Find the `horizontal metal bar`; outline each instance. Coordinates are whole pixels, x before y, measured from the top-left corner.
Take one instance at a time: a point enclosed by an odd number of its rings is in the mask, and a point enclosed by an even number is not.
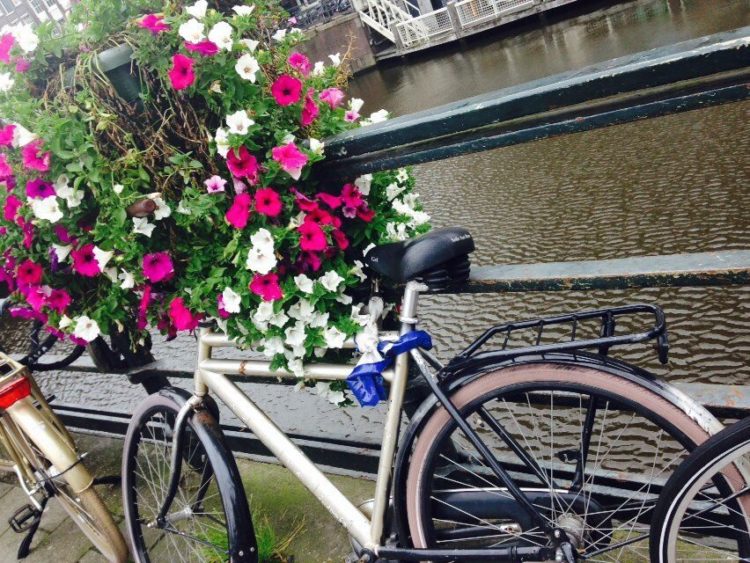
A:
[[[560,262],[473,267],[469,282],[453,291],[456,293],[479,293],[611,289],[654,287],[712,286],[743,285],[750,283],[750,250],[731,250],[725,251],[571,262]]]
[[[272,370],[269,361],[228,359],[208,359],[201,362],[198,366],[202,369],[226,375],[238,375],[248,377],[260,377],[264,378],[273,377],[298,379],[297,375],[286,370]],[[345,380],[351,373],[354,366],[349,364],[314,363],[304,365],[305,377],[321,380]],[[387,382],[392,380],[393,370],[385,370],[382,375]]]
[[[326,161],[321,165],[320,176],[352,177],[364,173],[424,162],[581,131],[750,98],[750,26],[733,31],[717,34],[608,61],[585,68],[552,76],[346,132],[326,140]]]
[[[210,332],[202,336],[202,339],[205,344],[213,348],[231,347],[241,349],[245,348],[235,339],[229,338],[226,334],[219,332]],[[396,332],[386,332],[380,334],[382,340],[395,340],[399,337]],[[346,338],[342,347],[344,349],[355,349],[355,343],[353,338]]]

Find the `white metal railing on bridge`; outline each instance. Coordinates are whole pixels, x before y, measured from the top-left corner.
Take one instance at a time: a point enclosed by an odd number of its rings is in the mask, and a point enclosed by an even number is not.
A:
[[[355,0],[355,6],[362,21],[383,36],[393,42],[395,42],[395,36],[393,30],[395,25],[400,24],[410,25],[410,22],[414,19],[411,12],[418,14],[420,10],[408,0]],[[414,32],[419,34],[419,28]]]
[[[462,29],[469,28],[533,6],[537,3],[536,0],[460,0],[455,3],[455,7],[459,20],[460,25]]]
[[[405,22],[397,24],[395,29],[404,48],[410,48],[422,43],[428,42],[433,38],[453,31],[452,21],[446,7],[417,17]]]

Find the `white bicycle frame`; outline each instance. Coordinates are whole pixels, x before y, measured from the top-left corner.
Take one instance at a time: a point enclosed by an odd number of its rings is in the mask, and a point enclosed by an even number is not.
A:
[[[194,377],[196,398],[201,398],[210,392],[221,399],[236,416],[241,419],[262,443],[292,472],[363,547],[377,554],[383,533],[385,514],[389,499],[389,489],[409,365],[409,354],[401,354],[396,359],[394,369],[384,372],[384,378],[391,383],[377,476],[372,516],[368,519],[314,464],[254,402],[227,377],[233,375],[268,377],[296,378],[295,374],[281,370],[271,371],[269,362],[254,360],[212,359],[213,348],[239,347],[225,335],[202,328],[199,335],[198,366]],[[416,316],[419,292],[426,288],[417,282],[409,282],[405,287],[400,318],[400,335],[413,331],[418,320]],[[305,376],[319,380],[345,380],[351,372],[352,365],[320,363],[305,367]],[[396,334],[381,334],[382,339],[395,339]],[[348,341],[348,346],[353,348],[353,341]]]

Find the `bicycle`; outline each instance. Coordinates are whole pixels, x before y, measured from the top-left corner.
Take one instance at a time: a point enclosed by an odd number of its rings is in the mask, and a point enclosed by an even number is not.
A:
[[[149,397],[135,410],[126,435],[123,456],[123,499],[128,533],[137,560],[258,561],[253,525],[235,461],[223,436],[214,410],[205,406],[211,395],[217,396],[312,493],[349,532],[361,560],[437,561],[620,560],[626,553],[643,560],[648,558],[649,520],[663,483],[685,455],[722,427],[704,408],[650,373],[607,356],[612,347],[654,341],[660,359],[666,363],[668,345],[665,318],[658,306],[639,305],[571,314],[492,327],[444,366],[430,351],[430,337],[417,329],[419,295],[461,284],[468,278],[473,239],[464,228],[439,229],[409,241],[378,246],[365,256],[377,279],[372,291],[379,295],[381,282],[404,286],[397,332],[379,331],[384,364],[360,379],[352,378],[352,365],[315,363],[306,367],[306,376],[322,381],[349,380],[355,389],[379,390],[380,376],[390,387],[372,510],[361,510],[345,497],[267,415],[226,376],[296,377],[257,359],[214,359],[215,348],[239,347],[225,335],[203,327],[198,337],[198,359],[193,393],[168,387]],[[407,389],[424,397],[404,432],[399,431]],[[646,315],[654,320],[644,332],[615,330]],[[535,336],[532,345],[513,345],[516,336],[532,329]],[[486,350],[499,336],[504,340],[498,350]]]
[[[738,561],[750,561],[750,418],[745,418],[712,437],[693,452],[680,466],[667,483],[654,511],[654,521],[660,524],[652,528],[652,560],[656,562],[702,560],[709,558]]]
[[[55,498],[93,544],[110,562],[127,562],[128,550],[123,538],[112,517],[93,487],[93,478],[83,463],[83,456],[77,453],[74,441],[62,423],[52,410],[26,367],[0,352],[0,449],[10,458],[0,460],[0,471],[15,474],[30,502],[14,513],[9,522],[16,533],[27,533],[18,550],[18,559],[28,554],[32,538],[39,525],[46,505],[50,498]]]

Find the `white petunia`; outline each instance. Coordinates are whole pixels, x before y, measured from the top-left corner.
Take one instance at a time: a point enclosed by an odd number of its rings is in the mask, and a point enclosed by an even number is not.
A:
[[[81,190],[72,189],[64,198],[69,208],[74,208],[80,206],[84,198],[85,193]]]
[[[205,15],[207,10],[208,5],[207,0],[198,0],[194,5],[186,7],[185,10],[188,14],[198,19],[202,19]]]
[[[323,328],[327,326],[329,318],[329,313],[323,313],[315,311],[312,315],[309,322],[309,326],[315,328]]]
[[[251,53],[254,52],[259,44],[259,41],[250,39],[241,39],[239,42],[247,48]]]
[[[288,315],[294,319],[308,324],[312,320],[315,309],[314,305],[310,302],[304,299],[300,299],[288,309]]]
[[[302,360],[298,359],[288,359],[287,362],[289,369],[296,377],[302,378],[305,376],[304,367]]]
[[[117,194],[121,194],[124,189],[124,185],[118,183],[113,185],[113,191]]]
[[[373,176],[372,174],[366,174],[361,176],[355,180],[355,184],[361,193],[366,196],[370,193]]]
[[[249,127],[255,124],[253,120],[249,118],[247,112],[244,110],[238,110],[238,111],[226,117],[226,122],[230,133],[241,135],[244,135],[248,133]]]
[[[399,183],[405,183],[409,179],[409,175],[406,169],[402,168],[401,167],[398,171],[397,176],[396,178]]]
[[[235,66],[236,72],[244,79],[255,83],[257,78],[257,72],[259,71],[260,67],[257,59],[250,54],[243,54],[238,60]]]
[[[103,272],[108,279],[113,283],[117,283],[118,279],[117,278],[117,270],[114,266],[109,268],[105,268]]]
[[[282,138],[281,145],[285,144],[294,143],[296,139],[294,135],[290,132],[286,132],[285,136]]]
[[[343,402],[346,398],[343,391],[333,391],[330,387],[330,383],[326,382],[317,382],[315,388],[316,393],[323,398],[324,398],[333,404],[337,405]]]
[[[276,354],[283,353],[285,349],[283,341],[280,337],[273,337],[262,340],[260,344],[264,348],[263,352],[266,357],[271,358]]]
[[[70,253],[72,249],[72,245],[59,245],[53,243],[52,245],[58,262],[64,262]]]
[[[261,228],[251,235],[250,239],[253,246],[273,252],[274,247],[274,240],[272,235],[267,229]]]
[[[328,56],[331,61],[333,66],[337,67],[341,64],[341,60],[340,53],[334,53],[336,54],[332,54],[328,55]]]
[[[216,93],[220,93],[224,92],[222,90],[220,81],[217,80],[213,82],[209,88],[209,91]]]
[[[400,223],[391,222],[386,225],[386,234],[387,238],[391,241],[403,241],[409,238],[409,236],[406,230],[406,224]]]
[[[142,218],[134,217],[132,220],[134,225],[133,228],[133,232],[135,233],[144,235],[150,238],[156,226],[155,224],[149,223],[148,218]]]
[[[31,24],[20,24],[12,27],[10,31],[21,49],[27,53],[33,52],[37,47],[39,43],[39,38],[34,32]]]
[[[350,98],[349,103],[349,109],[354,112],[359,113],[361,109],[364,104],[364,100],[357,98],[352,97],[354,98]]]
[[[160,195],[158,195],[151,198],[154,202],[156,204],[156,208],[154,212],[154,216],[155,220],[161,220],[170,216],[171,214],[171,210],[170,206],[166,203]]]
[[[323,335],[328,348],[342,348],[344,344],[346,338],[346,334],[335,327],[330,327],[324,331]]]
[[[38,137],[33,133],[16,122],[14,132],[13,143],[14,147],[22,147],[31,142]]]
[[[217,151],[223,158],[227,158],[228,151],[231,147],[228,141],[228,133],[226,129],[220,127],[217,130],[214,139],[217,147]]]
[[[233,41],[232,37],[233,29],[230,24],[220,21],[212,27],[208,34],[208,39],[220,48],[231,52],[233,45]]]
[[[58,326],[60,329],[68,328],[67,327],[72,325],[73,322],[71,318],[64,314],[63,314],[59,321]]]
[[[238,294],[229,287],[226,287],[222,293],[222,297],[223,307],[226,312],[231,313],[240,313],[241,298],[239,294]]]
[[[272,39],[273,39],[278,42],[279,42],[283,41],[286,35],[287,31],[284,29],[279,29],[272,35]]]
[[[123,289],[132,289],[135,284],[135,280],[133,274],[127,271],[122,270],[118,276],[118,278],[120,281],[120,287]]]
[[[236,5],[231,8],[238,16],[247,16],[251,15],[255,8],[254,4],[251,6],[241,5]]]
[[[100,271],[104,270],[107,264],[114,255],[114,251],[105,251],[94,245],[93,253],[99,267]]]
[[[323,61],[317,61],[314,65],[312,72],[313,77],[314,76],[319,76],[323,74],[325,70],[325,65]]]
[[[13,86],[15,82],[10,73],[0,73],[0,92],[6,92],[10,90]]]
[[[85,315],[82,315],[77,318],[73,334],[74,336],[87,342],[90,342],[96,339],[100,334],[100,329],[96,321]]]
[[[353,299],[352,297],[346,294],[342,293],[341,293],[336,297],[336,301],[345,305],[348,305],[352,303]]]
[[[273,305],[271,302],[267,302],[263,301],[257,308],[253,316],[253,320],[256,320],[260,322],[267,322],[273,317],[274,313]]]
[[[43,199],[35,198],[31,198],[29,202],[33,213],[36,218],[50,221],[52,223],[59,221],[63,216],[57,197],[48,197]]]
[[[333,292],[337,291],[338,287],[344,280],[335,270],[330,270],[324,275],[319,279],[320,283],[329,291]]]
[[[182,24],[180,26],[178,30],[179,35],[186,41],[190,43],[198,43],[205,39],[205,35],[204,32],[205,28],[204,24],[193,18]]]
[[[354,266],[351,268],[350,272],[355,275],[359,278],[361,282],[365,282],[367,280],[367,276],[363,270],[363,263],[359,260],[354,260]]]
[[[281,312],[275,314],[270,318],[268,322],[272,325],[280,328],[286,325],[289,320],[289,318],[283,311],[279,311]]]
[[[325,143],[317,139],[310,137],[309,142],[310,150],[314,153],[322,155],[324,150]]]
[[[299,290],[305,293],[311,294],[313,291],[313,281],[309,277],[304,274],[300,274],[294,277],[294,281]]]
[[[248,253],[248,256],[246,262],[246,268],[263,275],[271,271],[277,265],[277,260],[273,251],[263,247],[253,246]]]
[[[389,201],[393,200],[402,192],[407,188],[395,182],[393,182],[386,187],[386,196]]]
[[[371,113],[369,117],[361,122],[361,125],[364,126],[370,125],[382,122],[387,120],[389,115],[388,110],[382,109],[375,112]]]
[[[299,320],[295,325],[287,328],[284,333],[286,337],[284,342],[288,346],[292,347],[304,345],[306,337],[305,328],[305,324]]]
[[[60,190],[70,189],[69,184],[69,180],[68,175],[62,174],[54,181],[54,186],[57,193],[59,194]]]

